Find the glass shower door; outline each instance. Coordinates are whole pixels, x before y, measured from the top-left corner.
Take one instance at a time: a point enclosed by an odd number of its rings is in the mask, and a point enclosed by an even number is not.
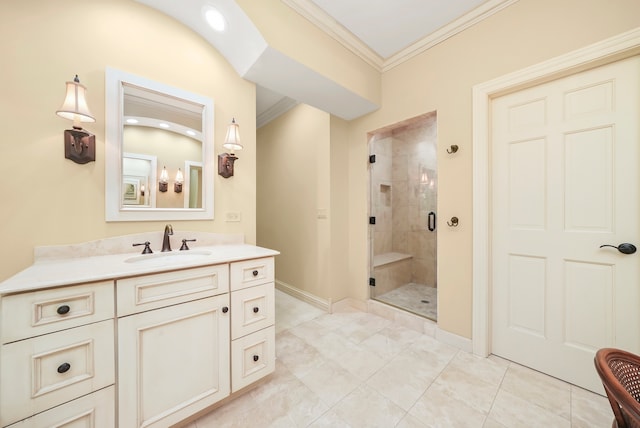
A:
[[[369,149],[376,161],[370,164],[370,277],[370,294],[371,298],[431,319],[437,319],[436,243],[437,239],[437,226],[436,114],[432,113],[369,135]]]

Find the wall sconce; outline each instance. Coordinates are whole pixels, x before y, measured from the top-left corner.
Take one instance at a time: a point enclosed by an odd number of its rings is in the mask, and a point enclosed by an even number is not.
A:
[[[177,174],[176,172],[176,176],[174,186],[174,192],[176,193],[180,193],[182,192],[183,180],[184,182],[183,174],[179,168]]]
[[[141,196],[145,196],[145,186],[143,183],[140,187],[140,194]]]
[[[63,104],[56,113],[62,117],[73,121],[73,129],[64,131],[65,158],[69,159],[79,164],[84,164],[95,160],[95,136],[82,128],[79,122],[95,122],[95,119],[90,112],[87,105],[85,95],[86,91],[86,87],[80,84],[77,74],[72,82],[66,82],[66,95]]]
[[[162,192],[167,192],[168,188],[168,173],[166,169],[166,166],[164,166],[162,171],[160,175],[159,184],[159,191]]]
[[[234,150],[241,150],[243,147],[240,142],[239,129],[239,125],[235,122],[235,118],[233,118],[231,124],[229,124],[225,140],[223,144],[224,148],[228,149],[231,153],[223,153],[218,156],[218,174],[225,178],[227,178],[234,175],[234,163],[238,158],[233,154]]]

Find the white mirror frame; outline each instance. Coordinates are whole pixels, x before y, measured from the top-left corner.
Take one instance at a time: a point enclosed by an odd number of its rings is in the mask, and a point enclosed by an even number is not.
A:
[[[106,110],[105,185],[105,213],[106,221],[155,221],[182,220],[212,220],[214,215],[214,200],[213,183],[215,167],[213,163],[214,147],[214,103],[210,98],[108,67],[105,74]],[[123,128],[123,82],[194,103],[202,105],[202,141],[203,181],[202,186],[203,208],[151,208],[123,207],[121,202],[122,188],[122,151]]]

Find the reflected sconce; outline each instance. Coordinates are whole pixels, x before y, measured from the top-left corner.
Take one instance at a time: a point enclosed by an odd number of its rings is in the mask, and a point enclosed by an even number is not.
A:
[[[167,192],[168,188],[168,173],[165,166],[162,171],[160,175],[159,184],[159,191],[162,192]]]
[[[184,182],[183,174],[179,168],[177,174],[176,172],[176,176],[174,186],[174,192],[176,193],[180,193],[182,192],[183,180]]]
[[[66,82],[66,95],[63,104],[56,113],[62,117],[73,121],[73,129],[64,131],[65,158],[69,159],[79,164],[84,164],[90,162],[95,161],[95,136],[82,128],[80,122],[96,122],[89,110],[86,101],[86,87],[80,84],[77,74],[72,82]]]
[[[140,187],[140,194],[141,196],[145,196],[145,186],[143,183]]]
[[[228,127],[226,137],[222,147],[229,150],[229,153],[223,153],[218,156],[218,174],[225,178],[228,178],[234,175],[234,162],[238,159],[234,154],[234,150],[241,150],[243,147],[240,142],[239,130],[239,126],[235,121],[235,117]]]

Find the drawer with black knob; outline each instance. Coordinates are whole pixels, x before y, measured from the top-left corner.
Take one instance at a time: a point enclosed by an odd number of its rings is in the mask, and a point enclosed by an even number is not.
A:
[[[230,282],[232,291],[267,283],[274,281],[274,257],[268,257],[231,263],[230,272]]]
[[[272,326],[232,341],[231,378],[231,387],[233,393],[271,373],[275,371],[275,327]]]
[[[275,313],[274,287],[273,283],[269,283],[231,292],[231,334],[232,340],[270,326],[275,324]]]
[[[40,290],[5,296],[0,300],[1,333],[2,343],[7,343],[57,331],[113,318],[114,314],[113,281],[98,282]]]
[[[3,346],[0,357],[0,426],[4,426],[108,386],[115,383],[114,330],[114,321],[112,319],[11,343]]]

